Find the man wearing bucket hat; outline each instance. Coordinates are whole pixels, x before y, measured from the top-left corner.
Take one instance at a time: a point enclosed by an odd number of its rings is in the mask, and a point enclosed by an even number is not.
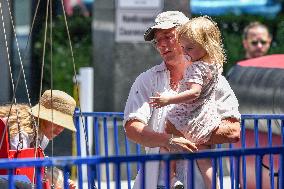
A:
[[[183,51],[180,45],[177,37],[178,27],[190,20],[182,13],[178,11],[169,11],[160,13],[156,18],[154,25],[147,30],[144,35],[145,41],[152,41],[164,61],[160,64],[155,66],[138,76],[132,86],[127,100],[124,112],[124,126],[128,138],[146,147],[147,154],[159,153],[160,148],[165,148],[169,151],[180,151],[193,152],[197,150],[196,145],[184,138],[173,136],[164,132],[164,126],[166,113],[172,106],[168,106],[157,109],[151,107],[148,102],[150,97],[157,94],[166,95],[177,94],[179,86],[179,81],[183,78],[183,74],[186,67],[191,64],[190,60],[183,55]],[[221,75],[216,91],[216,99],[218,107],[218,111],[222,118],[222,122],[216,130],[212,134],[208,144],[227,143],[237,142],[240,137],[240,115],[238,109],[238,102],[233,92],[225,78]],[[145,173],[145,189],[152,189],[165,188],[165,180],[163,176],[164,171],[160,169],[161,164],[156,162],[150,162],[146,164]],[[195,188],[206,188],[199,171],[195,163]],[[141,185],[141,177],[139,172],[133,188],[138,189]],[[183,178],[185,182],[187,170],[182,169],[188,167],[180,164],[179,173],[184,173]],[[171,187],[173,188],[187,188],[187,182],[182,183],[186,186],[179,185]]]

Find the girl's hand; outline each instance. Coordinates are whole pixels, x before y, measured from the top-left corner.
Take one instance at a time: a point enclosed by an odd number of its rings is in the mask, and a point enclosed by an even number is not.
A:
[[[149,103],[152,107],[156,108],[160,108],[170,104],[170,98],[171,100],[170,96],[162,96],[158,93],[156,93],[156,96],[152,97],[150,97],[150,101]]]

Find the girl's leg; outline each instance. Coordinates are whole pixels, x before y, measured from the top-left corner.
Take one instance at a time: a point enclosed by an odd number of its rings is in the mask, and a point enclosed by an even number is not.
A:
[[[174,125],[169,121],[167,119],[165,126],[165,132],[168,134],[172,134],[176,136],[183,137],[185,137],[180,131],[176,129]]]
[[[170,174],[171,184],[171,188],[179,189],[177,188],[183,188],[183,186],[182,182],[180,182],[177,176],[177,162],[176,160],[172,160],[170,163]],[[168,134],[172,134],[176,136],[180,136],[184,137],[182,133],[176,129],[174,125],[169,121],[167,119],[165,126],[165,132]]]
[[[171,182],[174,180],[177,180],[175,179],[176,173],[176,161],[174,160],[173,159],[170,163],[170,178],[171,184],[169,185],[173,186],[175,184]],[[160,163],[160,164],[162,172],[161,173],[161,179],[164,181],[161,181],[160,185],[164,185],[164,187],[166,183],[165,180],[167,179],[166,176],[166,164],[163,162]],[[160,148],[160,153],[169,153],[169,151],[165,148]]]
[[[210,160],[211,159],[200,159],[196,161],[198,162],[197,163],[199,168],[205,184],[207,189],[211,189],[212,187],[212,176],[213,172],[212,167]]]
[[[158,181],[157,185],[161,187],[161,188],[165,188],[166,184],[165,180],[166,176],[165,171],[166,173],[165,163],[161,161],[159,164],[160,164],[159,173]],[[160,154],[167,153],[168,153],[168,150],[165,148],[160,148]]]
[[[212,179],[213,173],[213,169],[211,159],[198,159],[197,162],[197,164],[199,168],[204,181],[205,185],[207,189],[211,189],[212,188],[212,184],[213,180]],[[200,145],[202,146],[198,146],[198,148],[199,150],[210,149],[210,146]],[[219,188],[218,179],[216,179],[216,184],[217,182],[216,189],[218,189]]]

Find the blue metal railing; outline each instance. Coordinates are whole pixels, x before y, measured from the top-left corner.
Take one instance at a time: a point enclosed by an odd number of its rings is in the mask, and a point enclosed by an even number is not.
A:
[[[94,121],[93,125],[95,131],[93,135],[95,139],[93,144],[94,148],[94,155],[104,156],[108,157],[110,155],[123,155],[128,156],[132,154],[139,154],[143,153],[140,147],[140,145],[134,144],[125,137],[124,131],[121,127],[122,125],[123,113],[111,112],[94,112],[92,113],[82,113],[83,117],[93,117]],[[281,144],[283,144],[283,125],[284,115],[242,115],[241,128],[241,140],[238,145],[233,144],[229,144],[230,149],[253,147],[260,147],[259,140],[259,122],[263,122],[264,119],[267,123],[265,126],[267,131],[267,147],[272,147],[272,120],[280,122],[281,134],[282,140]],[[238,184],[242,184],[244,189],[247,189],[247,158],[243,156],[238,159],[229,156],[229,165],[228,169],[231,183],[231,188],[238,188]],[[121,179],[126,180],[128,189],[131,189],[131,181],[137,173],[140,165],[138,163],[135,170],[133,164],[127,163],[126,166],[126,178],[120,175]],[[218,165],[219,179],[220,187],[221,189],[225,188],[223,184],[224,182],[224,168],[223,164],[228,161],[222,158],[218,158],[216,165]],[[254,125],[251,131],[254,133],[254,144],[249,146],[246,139],[246,128],[247,122],[253,122]],[[273,156],[269,154],[269,160],[270,184],[271,188],[274,188],[274,167]],[[94,179],[97,180],[98,186],[99,189],[101,188],[102,176],[100,167],[97,167]],[[107,164],[104,173],[105,171],[107,185],[107,189],[109,189],[110,175],[109,167]],[[259,171],[259,165],[255,164],[256,179],[262,176]],[[109,140],[110,131],[114,133],[113,140]],[[256,156],[256,162],[261,162],[260,157]],[[223,148],[223,145],[217,145],[217,148]],[[78,119],[79,113],[77,113],[77,121]],[[262,183],[256,183],[256,185],[261,184]],[[104,145],[100,144],[102,141]],[[242,183],[238,182],[240,179]],[[104,149],[101,149],[102,145]],[[89,124],[88,128],[91,127]],[[120,144],[124,143],[124,145]]]
[[[237,189],[241,184],[244,189],[248,188],[248,183],[254,179],[255,188],[262,188],[263,184],[263,178],[262,174],[263,168],[262,164],[264,159],[268,156],[269,177],[270,189],[277,188],[284,188],[283,170],[284,168],[283,162],[284,126],[284,115],[242,115],[241,127],[242,129],[240,142],[236,144],[229,144],[229,149],[224,147],[224,145],[217,145],[218,149],[211,151],[203,151],[192,154],[143,155],[145,153],[140,146],[129,141],[126,137],[122,125],[123,113],[115,112],[102,112],[82,113],[76,112],[75,117],[76,127],[78,131],[76,135],[77,149],[77,157],[46,158],[42,160],[37,160],[33,159],[29,160],[0,160],[0,168],[8,168],[12,174],[12,169],[16,167],[33,166],[37,167],[46,166],[58,166],[62,168],[64,172],[64,186],[67,187],[68,171],[72,165],[77,167],[78,177],[78,188],[83,189],[83,172],[82,165],[87,165],[88,188],[92,188],[94,183],[98,189],[104,188],[102,183],[106,183],[106,189],[111,189],[111,181],[115,182],[115,188],[121,188],[122,181],[126,180],[128,189],[131,188],[132,181],[136,175],[138,170],[145,172],[145,163],[150,161],[161,160],[166,162],[168,173],[170,168],[169,162],[174,159],[184,159],[189,160],[189,169],[192,173],[194,169],[193,160],[201,158],[211,158],[213,161],[213,170],[219,174],[220,189],[228,187],[223,185],[224,181],[224,176],[229,175],[231,183],[230,188]],[[81,144],[85,137],[80,136],[82,125],[85,125],[85,130],[86,136],[90,142],[90,149],[82,148]],[[255,168],[255,177],[250,176],[247,180],[247,169],[249,161],[253,157],[257,157],[253,160]],[[280,146],[275,146],[274,142],[276,135],[272,132],[274,127],[279,127]],[[258,137],[262,137],[264,132],[260,131],[260,126],[266,128],[267,144],[266,146],[261,145],[262,141]],[[249,130],[245,129],[252,122],[253,144],[248,144],[250,138],[246,138]],[[188,186],[194,189],[194,175],[190,174],[188,181]],[[274,177],[275,171],[278,172],[278,180],[275,188]],[[88,151],[90,156],[81,158],[83,150]],[[9,183],[13,183],[13,175],[9,174]],[[145,178],[143,176],[141,188],[145,188]],[[276,164],[275,157],[278,157],[278,166],[275,170]],[[41,175],[38,173],[37,181],[41,181]],[[212,182],[218,182],[214,177]],[[169,179],[166,186],[169,187]],[[225,166],[228,161],[229,165]],[[82,119],[79,118],[82,114]]]
[[[65,189],[67,189],[68,181],[68,174],[67,169],[72,166],[77,166],[86,165],[91,166],[104,164],[111,163],[117,165],[116,173],[120,171],[120,165],[124,163],[129,163],[133,162],[141,164],[141,167],[145,167],[145,163],[152,161],[165,161],[168,166],[170,161],[175,160],[181,159],[190,161],[189,167],[192,167],[192,162],[198,159],[205,158],[209,157],[214,159],[226,157],[234,157],[238,159],[243,156],[258,156],[261,158],[255,163],[259,164],[263,156],[271,154],[276,154],[280,155],[283,160],[284,153],[284,147],[268,147],[264,148],[235,149],[218,150],[212,151],[204,151],[196,153],[177,154],[173,154],[141,155],[119,156],[108,156],[110,157],[93,156],[84,158],[78,157],[58,157],[39,159],[11,159],[13,160],[1,159],[0,162],[0,169],[7,169],[11,170],[20,167],[28,167],[35,166],[38,171],[40,167],[44,166],[48,167],[53,166],[62,167],[64,171],[64,183]],[[279,180],[280,180],[280,188],[283,188],[284,184],[284,178],[282,174]],[[115,188],[120,188],[119,174],[116,175],[118,181],[116,184]],[[145,189],[145,175],[143,175],[144,180],[141,184],[141,189]],[[280,169],[282,173],[284,169],[283,162],[281,160],[280,165]],[[256,177],[257,183],[261,183],[262,179],[261,176],[257,178]],[[194,188],[194,178],[190,178],[192,188]],[[41,179],[41,174],[37,174],[38,181],[42,180]],[[10,180],[13,180],[14,175],[10,174]],[[40,181],[36,188],[41,188]],[[259,170],[262,171],[262,166],[259,166]],[[261,189],[261,184],[256,187]],[[11,189],[14,187],[10,185],[9,189]],[[194,170],[190,169],[191,173]],[[169,180],[169,174],[167,180]]]
[[[122,126],[123,113],[119,112],[94,112],[82,113],[76,112],[75,115],[76,128],[79,130],[81,125],[81,131],[83,130],[82,127],[84,124],[86,133],[92,133],[93,141],[90,145],[92,150],[93,155],[103,156],[107,157],[111,155],[114,156],[121,155],[128,156],[132,154],[138,155],[143,153],[141,149],[140,145],[134,143],[128,140],[124,134],[124,130]],[[111,177],[114,173],[110,171],[110,167],[107,163],[103,171],[101,166],[96,166],[92,167],[87,171],[93,172],[92,179],[97,181],[97,185],[98,189],[101,189],[102,177],[102,172],[105,173],[105,177],[107,189],[110,189],[110,185]],[[120,175],[122,179],[127,181],[127,188],[130,189],[131,187],[131,182],[138,171],[140,165],[138,163],[135,168],[135,166],[126,163],[125,168],[124,175]],[[77,156],[82,156],[82,149],[80,140],[82,139],[82,134],[80,137],[80,132],[77,132],[76,136],[77,142]],[[78,171],[79,172],[78,177],[79,183],[83,182],[82,168],[80,167]],[[90,122],[87,118],[94,118]],[[79,120],[82,114],[83,119]],[[83,188],[80,185],[79,188]]]

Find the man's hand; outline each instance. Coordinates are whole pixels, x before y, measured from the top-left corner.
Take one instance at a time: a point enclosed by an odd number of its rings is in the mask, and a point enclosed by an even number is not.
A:
[[[171,100],[170,96],[162,96],[158,93],[156,93],[156,96],[150,97],[150,101],[149,103],[152,107],[156,108],[160,108],[162,107],[170,104],[170,98]]]
[[[191,142],[185,138],[183,137],[171,137],[169,140],[169,144],[165,147],[167,148],[169,152],[175,152],[173,153],[180,152],[191,152],[189,153],[196,152],[198,150],[195,144],[196,143]]]
[[[74,181],[70,179],[68,179],[69,189],[76,189],[76,185]]]
[[[227,118],[223,120],[222,120],[220,124],[216,130],[212,132],[210,139],[204,144],[207,145],[218,144],[229,143],[235,143],[239,141],[240,139],[240,137],[241,129],[239,120],[238,120],[234,118]]]

